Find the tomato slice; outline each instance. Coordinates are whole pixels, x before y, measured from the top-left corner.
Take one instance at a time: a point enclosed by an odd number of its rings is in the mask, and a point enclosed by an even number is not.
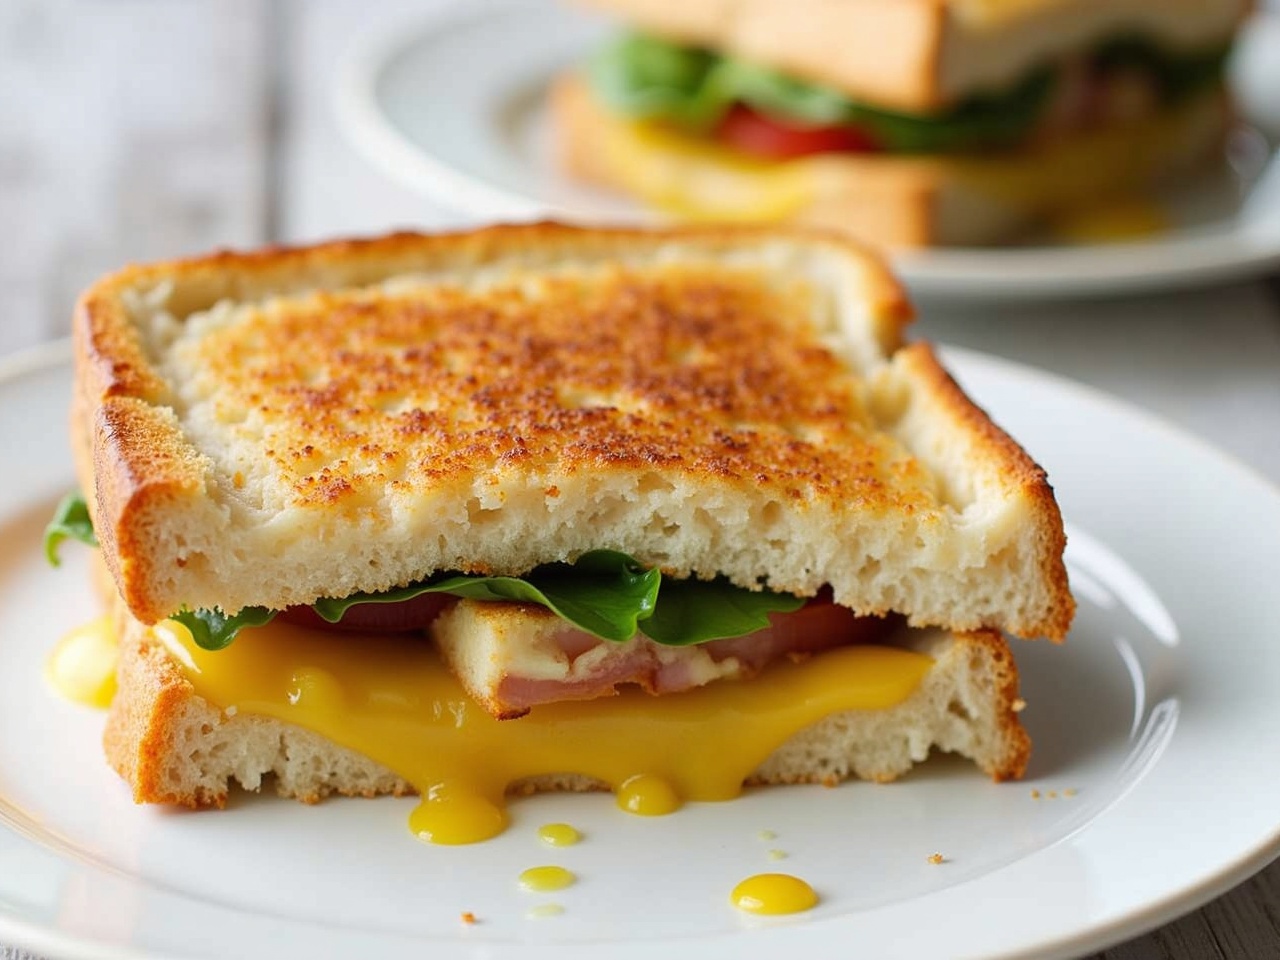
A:
[[[400,633],[424,631],[434,619],[458,598],[446,594],[424,594],[412,599],[388,603],[364,603],[351,606],[337,623],[330,623],[322,618],[309,606],[297,606],[286,609],[280,615],[283,619],[301,626],[332,631],[384,633]]]
[[[821,127],[806,127],[792,126],[756,111],[739,103],[733,107],[721,122],[716,132],[717,139],[737,149],[756,156],[779,160],[832,152],[879,152],[881,147],[867,130],[851,125],[841,125]]]

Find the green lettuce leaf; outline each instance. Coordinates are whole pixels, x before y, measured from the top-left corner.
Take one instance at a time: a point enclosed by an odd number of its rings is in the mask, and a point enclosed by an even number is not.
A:
[[[214,651],[223,649],[231,643],[242,628],[266,625],[276,616],[276,612],[263,607],[246,607],[231,617],[217,610],[199,609],[195,610],[183,609],[170,617],[186,626],[196,644],[204,649]]]
[[[447,575],[414,585],[378,593],[357,593],[341,598],[321,598],[311,606],[320,617],[331,623],[339,622],[351,607],[367,603],[395,603],[433,592],[482,601],[514,601],[542,605],[580,629],[608,641],[624,642],[640,631],[659,643],[678,647],[746,634],[769,625],[769,613],[797,610],[806,600],[792,595],[741,589],[721,577],[710,581],[664,579],[659,569],[646,569],[628,554],[600,549],[584,554],[574,564],[558,563],[541,566],[523,576]],[[219,650],[231,643],[241,628],[267,624],[277,613],[262,607],[249,607],[230,617],[217,610],[185,610],[173,616],[190,630],[196,643],[204,649]]]
[[[85,499],[79,492],[73,492],[64,497],[57,507],[54,517],[46,527],[44,537],[44,546],[46,558],[50,565],[56,567],[60,566],[59,548],[64,539],[72,538],[91,546],[99,546],[92,524]]]
[[[355,604],[397,602],[428,593],[443,593],[476,600],[529,602],[544,606],[579,628],[607,640],[625,641],[635,634],[638,622],[653,614],[662,577],[657,569],[646,570],[628,554],[598,549],[585,554],[572,565],[560,563],[541,566],[523,577],[456,575],[378,594],[359,593],[340,599],[321,599],[312,604],[317,613],[328,622],[338,622],[349,607]]]
[[[722,576],[710,581],[694,580],[664,580],[659,595],[659,601],[652,615],[641,626],[641,630],[654,641],[669,646],[693,645],[713,640],[741,636],[768,626],[770,613],[795,611],[807,601],[797,596],[767,591],[750,591],[734,585]]]

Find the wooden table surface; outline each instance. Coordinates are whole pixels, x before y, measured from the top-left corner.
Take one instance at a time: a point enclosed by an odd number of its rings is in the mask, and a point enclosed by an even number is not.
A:
[[[0,354],[64,335],[75,293],[98,274],[128,261],[235,246],[461,223],[375,173],[340,137],[330,101],[337,61],[352,39],[379,20],[439,6],[434,0],[373,2],[353,0],[6,0],[0,14]],[[1008,304],[997,307],[929,305],[918,329],[931,337],[1004,355],[1087,382],[1127,398],[1210,440],[1280,483],[1280,286],[1273,279],[1168,296],[1068,304]],[[1280,957],[1280,863],[1272,866],[1191,915],[1094,956],[1114,960],[1235,960]],[[0,946],[0,958],[28,957],[14,948]]]

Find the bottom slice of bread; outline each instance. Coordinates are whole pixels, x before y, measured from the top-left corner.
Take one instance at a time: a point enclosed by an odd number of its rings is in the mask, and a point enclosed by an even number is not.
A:
[[[135,801],[222,807],[234,780],[247,790],[258,790],[270,774],[278,794],[313,803],[332,793],[365,796],[413,794],[414,787],[389,768],[306,729],[269,718],[241,713],[230,716],[201,697],[166,650],[143,625],[124,612],[118,615],[120,634],[119,688],[107,722],[104,741],[108,761],[131,786]],[[910,698],[891,709],[837,713],[791,737],[747,779],[754,784],[817,782],[833,784],[849,777],[891,781],[936,750],[962,754],[998,781],[1022,776],[1031,744],[1018,719],[1018,674],[1006,641],[995,632],[955,634],[909,630],[903,642],[934,658],[935,663]],[[604,790],[607,785],[587,777],[557,775],[512,783],[511,792]]]

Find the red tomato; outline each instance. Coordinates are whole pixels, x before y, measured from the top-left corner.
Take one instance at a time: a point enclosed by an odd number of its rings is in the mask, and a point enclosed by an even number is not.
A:
[[[444,594],[424,594],[410,600],[388,603],[368,603],[352,605],[338,623],[328,623],[308,606],[290,607],[281,613],[282,619],[303,626],[334,631],[352,631],[382,633],[422,632],[439,613],[454,602],[457,598]]]
[[[725,117],[716,132],[716,136],[725,143],[751,155],[780,160],[831,152],[879,152],[880,146],[866,130],[850,125],[819,127],[799,127],[789,125],[739,104],[734,106]]]

